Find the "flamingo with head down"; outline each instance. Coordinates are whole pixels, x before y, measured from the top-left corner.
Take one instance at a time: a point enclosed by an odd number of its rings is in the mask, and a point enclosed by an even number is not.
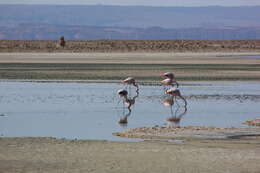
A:
[[[177,96],[178,97],[180,98],[184,101],[185,105],[186,106],[187,106],[187,102],[185,98],[181,95],[180,90],[176,88],[173,88],[166,90],[165,93],[166,94],[172,95],[176,101]]]
[[[117,92],[120,97],[123,97],[123,104],[127,104],[128,105],[127,110],[128,108],[128,113],[124,115],[120,119],[118,122],[120,125],[125,126],[126,126],[128,122],[128,118],[131,114],[132,111],[131,108],[135,103],[136,98],[138,98],[139,94],[138,90],[137,92],[136,90],[136,95],[133,97],[132,98],[128,97],[128,92],[126,90],[122,89],[119,89],[121,90],[117,90],[119,91]]]

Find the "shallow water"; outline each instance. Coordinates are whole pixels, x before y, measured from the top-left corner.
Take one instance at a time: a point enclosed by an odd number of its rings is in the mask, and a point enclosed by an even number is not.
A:
[[[170,107],[165,107],[160,103],[166,98],[163,94],[163,88],[159,86],[140,86],[140,91],[139,96],[135,99],[135,103],[131,108],[131,113],[128,117],[128,122],[127,127],[123,127],[118,124],[118,120],[128,113],[128,110],[117,95],[116,91],[124,86],[113,83],[48,83],[26,82],[6,82],[2,81],[0,84],[0,135],[6,137],[51,137],[75,139],[112,140],[127,141],[129,140],[113,136],[112,132],[117,132],[125,129],[143,126],[148,126],[165,125],[165,120],[174,116],[172,116]],[[249,127],[242,124],[244,121],[260,117],[260,82],[198,82],[194,83],[188,82],[180,86],[181,93],[184,95],[188,102],[187,111],[182,117],[179,126],[186,126],[193,125],[204,126],[231,127]],[[173,108],[173,114],[177,117],[184,112],[182,100],[178,100],[181,109],[176,109],[176,103]],[[133,87],[129,95],[133,97],[136,95]]]
[[[259,59],[260,57],[259,55],[246,55],[248,56],[244,55],[242,56],[228,56],[228,58],[248,58],[255,59]]]

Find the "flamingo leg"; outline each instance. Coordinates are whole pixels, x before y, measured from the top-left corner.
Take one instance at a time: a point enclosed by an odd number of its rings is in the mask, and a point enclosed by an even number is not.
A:
[[[187,102],[185,98],[181,96],[179,97],[184,101],[185,105],[185,108],[187,106]]]
[[[117,106],[119,104],[121,100],[119,99],[117,103]]]
[[[163,93],[164,95],[167,90],[166,86],[164,84],[163,87]]]
[[[173,116],[173,104],[171,107],[171,116]]]
[[[125,114],[125,110],[124,99],[122,103],[123,103],[123,116]]]
[[[179,108],[180,106],[177,100],[177,97],[175,95],[175,100],[178,106]]]
[[[175,81],[175,83],[177,86],[178,89],[179,85],[177,81]]]
[[[175,95],[174,98],[174,102],[177,102],[177,99]]]

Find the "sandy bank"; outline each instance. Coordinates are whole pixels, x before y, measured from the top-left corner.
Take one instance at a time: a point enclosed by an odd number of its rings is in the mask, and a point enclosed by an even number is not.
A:
[[[240,138],[256,138],[260,140],[260,128],[228,128],[206,127],[199,127],[194,126],[180,127],[173,127],[175,126],[167,127],[161,127],[157,126],[159,127],[142,127],[130,129],[127,130],[122,132],[114,133],[115,137],[116,136],[131,138],[141,138],[146,139],[153,138],[184,139],[197,139],[195,138],[202,139],[219,139]]]
[[[39,173],[45,172],[52,173],[62,172],[65,173],[92,172],[96,173],[105,172],[109,173],[148,172],[156,172],[160,173],[170,172],[181,173],[185,172],[194,173],[228,173],[232,172],[255,173],[260,170],[260,155],[259,140],[245,140],[241,139],[223,140],[189,140],[183,143],[175,142],[153,141],[147,141],[135,143],[129,143],[102,141],[65,140],[50,138],[0,138],[0,172],[5,173],[18,173],[22,172]]]
[[[213,52],[195,53],[191,52],[179,53],[120,53],[0,53],[0,63],[92,63],[99,64],[97,63],[116,64],[260,64],[260,59],[240,58],[238,56],[260,56],[260,52],[254,51],[256,52]],[[238,58],[225,58],[228,56],[235,56]]]
[[[158,74],[168,71],[174,72],[178,80],[203,81],[222,80],[260,80],[260,58],[243,58],[239,56],[248,55],[260,55],[260,53],[254,52],[250,52],[238,53],[232,52],[230,53],[217,52],[213,53],[74,53],[0,53],[0,79],[13,79],[36,80],[122,80],[123,77],[132,76],[141,81],[157,81],[162,80]]]

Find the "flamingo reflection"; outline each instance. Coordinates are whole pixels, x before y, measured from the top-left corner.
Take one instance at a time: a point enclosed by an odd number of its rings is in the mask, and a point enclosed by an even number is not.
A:
[[[160,103],[162,104],[166,107],[170,107],[171,115],[171,116],[166,119],[166,123],[170,126],[180,127],[179,126],[180,122],[183,116],[186,114],[187,110],[187,106],[186,102],[184,105],[177,104],[178,100],[175,99],[174,96],[171,95],[169,96]],[[175,107],[174,103],[177,103],[176,106]]]
[[[128,94],[127,90],[121,89],[117,91],[118,95],[122,98],[123,104],[123,114],[120,118],[118,122],[121,126],[127,126],[128,122],[128,118],[131,114],[132,110],[131,107],[135,104],[135,100],[138,98],[139,94],[138,90],[136,90],[136,95],[133,97],[129,97]],[[129,105],[127,107],[128,112],[126,114],[125,111],[125,105]]]

